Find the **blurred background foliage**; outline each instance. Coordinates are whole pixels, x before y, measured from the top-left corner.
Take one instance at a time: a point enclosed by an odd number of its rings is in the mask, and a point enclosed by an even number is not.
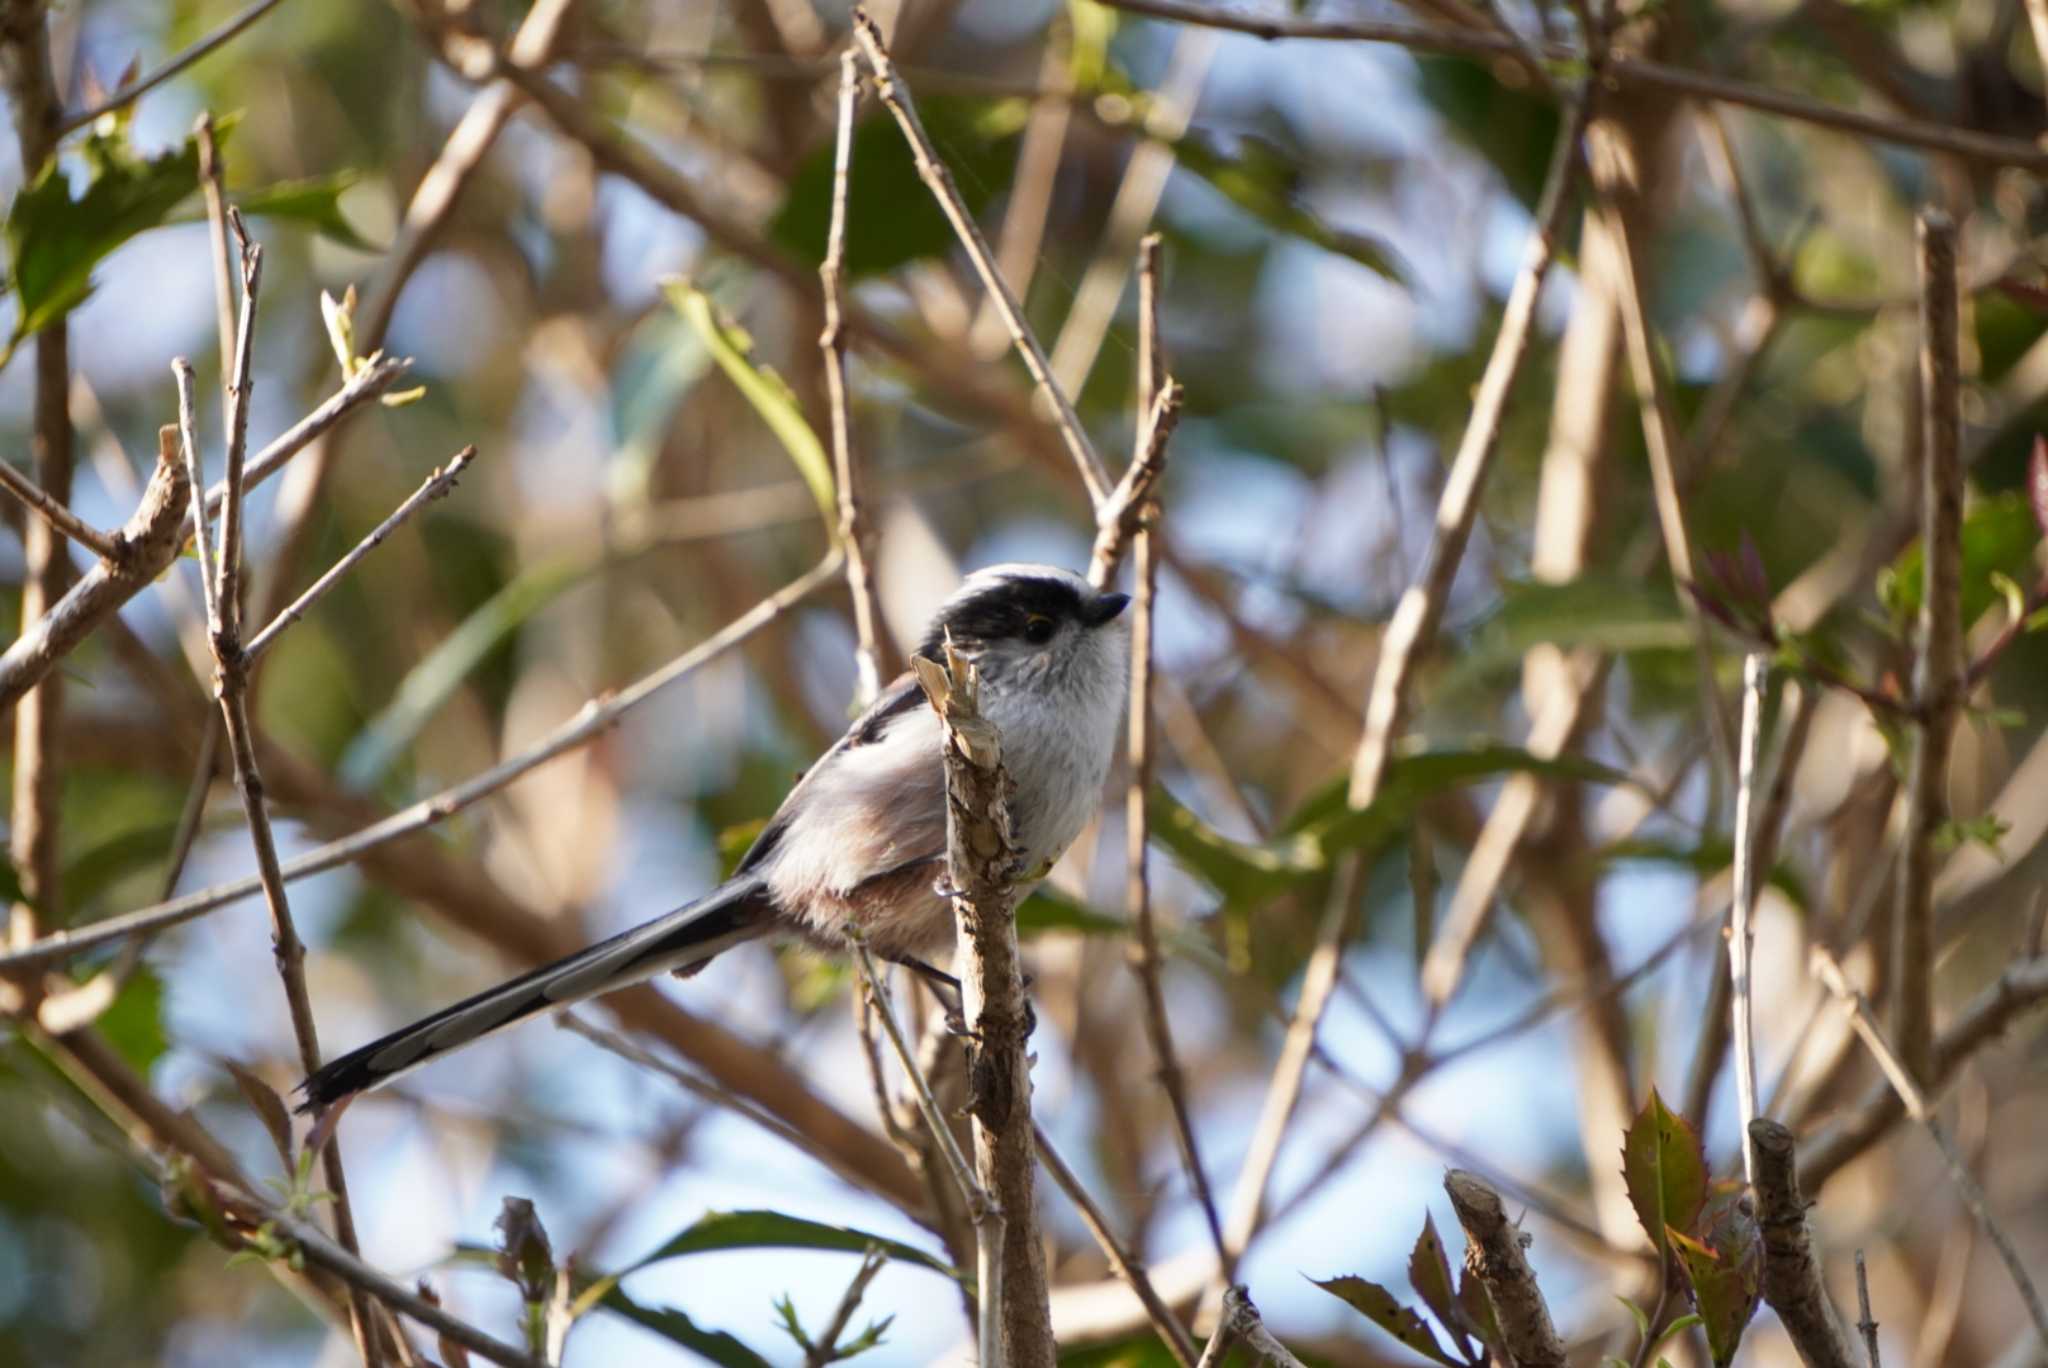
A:
[[[1629,1322],[1609,1295],[1641,1298],[1640,1234],[1615,1210],[1617,1128],[1651,1085],[1683,1095],[1725,906],[1732,794],[1703,716],[1693,631],[1657,540],[1640,426],[1608,297],[1586,287],[1575,212],[1477,533],[1419,692],[1416,730],[1449,760],[1416,757],[1370,824],[1332,825],[1382,624],[1419,564],[1557,134],[1558,114],[1511,66],[1383,46],[1261,43],[1075,3],[909,0],[881,7],[928,127],[1106,451],[1127,447],[1135,368],[1132,292],[1122,285],[1146,227],[1166,238],[1165,341],[1187,407],[1163,489],[1156,884],[1168,930],[1168,994],[1212,1178],[1228,1194],[1339,850],[1376,852],[1340,996],[1244,1273],[1272,1325],[1307,1357],[1330,1364],[1400,1360],[1400,1350],[1299,1275],[1396,1284],[1446,1157],[1511,1177],[1558,1318],[1593,1356]],[[828,538],[801,472],[662,291],[684,274],[749,334],[814,430],[827,430],[809,274],[822,254],[842,6],[830,0],[572,6],[551,78],[701,197],[702,223],[597,164],[531,105],[513,114],[391,306],[385,344],[426,394],[370,411],[252,503],[253,602],[276,605],[359,539],[457,447],[482,454],[454,496],[434,505],[345,581],[267,660],[255,695],[288,855],[488,767],[692,645],[816,561]],[[1980,643],[2035,583],[2040,533],[2023,496],[2048,399],[2038,177],[1735,110],[1617,97],[1607,112],[1635,140],[1645,281],[1688,450],[1684,508],[1696,553],[1753,545],[1777,617],[1802,635],[1773,691],[1767,736],[1781,733],[1802,659],[1904,680],[1919,437],[1914,209],[1946,202],[1964,222],[1965,447],[1971,464],[1966,604]],[[391,280],[405,206],[480,88],[443,56],[444,24],[504,43],[527,11],[289,1],[132,110],[67,139],[52,182],[10,171],[10,285],[25,330],[42,243],[95,285],[71,321],[80,471],[74,505],[100,526],[125,519],[156,430],[172,416],[171,355],[200,370],[203,432],[219,432],[219,352],[188,130],[202,109],[232,121],[226,183],[267,251],[252,430],[266,441],[337,383],[317,297]],[[941,1248],[901,1211],[586,1040],[533,1026],[357,1105],[343,1131],[367,1256],[401,1275],[430,1270],[454,1308],[510,1335],[514,1298],[488,1271],[442,1265],[459,1243],[487,1243],[500,1196],[531,1195],[557,1244],[596,1270],[625,1267],[712,1209],[765,1208]],[[888,116],[871,99],[856,134],[848,266],[871,327],[855,339],[855,417],[887,628],[899,644],[966,569],[1006,558],[1084,563],[1086,503]],[[542,919],[563,942],[633,923],[705,888],[842,724],[854,687],[843,595],[822,596],[634,714],[617,730],[436,829],[439,854]],[[348,1361],[351,1353],[287,1288],[166,1215],[120,1133],[27,1037],[0,1025],[0,1365]],[[2044,130],[2041,66],[2019,0],[1674,0],[1623,8],[1629,38],[1668,60],[1878,111],[2033,139]],[[1162,1269],[1206,1239],[1176,1159],[1123,962],[1122,835],[1116,804],[1027,911],[1040,1018],[1039,1106],[1132,1240]],[[196,596],[188,567],[65,663],[62,889],[55,916],[82,923],[157,900],[207,706],[178,643]],[[1860,703],[1831,692],[1817,710],[1762,914],[1765,1084],[1818,1130],[1867,1086],[1869,1067],[1818,1020],[1802,945],[1833,940],[1880,987],[1882,959],[1842,931],[1885,900],[1888,743]],[[97,1029],[253,1171],[277,1171],[260,1124],[220,1061],[295,1083],[291,1031],[253,902],[156,939]],[[1817,1213],[1839,1302],[1850,1249],[1864,1247],[1896,1362],[1989,1363],[2023,1324],[1923,1146],[1903,1137],[1847,1168]],[[1971,699],[1948,794],[1957,818],[1998,818],[1943,869],[1946,1008],[1994,978],[2029,916],[2048,786],[2038,776],[2048,650],[2024,636]],[[343,869],[294,888],[330,1051],[489,984],[515,966],[461,918],[460,886]],[[821,1325],[852,1272],[844,1254],[729,1253],[651,1267],[626,1283],[639,1316],[594,1312],[570,1340],[570,1363],[649,1362],[692,1341],[677,1325],[727,1330],[772,1362],[801,1358],[777,1327],[786,1295]],[[873,1126],[845,978],[799,952],[741,952],[669,990],[690,1011],[774,1049],[818,1094]],[[1956,1129],[2035,1267],[2048,1265],[2039,1024],[2022,1025],[1958,1089]],[[1549,793],[1462,989],[1427,1037],[1416,969],[1477,833],[1510,774],[1536,771]],[[55,68],[70,108],[139,60],[146,71],[227,17],[216,4],[77,0],[50,15]],[[893,1262],[867,1303],[896,1318],[867,1362],[934,1362],[962,1340],[958,1302],[938,1274]],[[1522,746],[1551,648],[1611,656],[1571,756],[1533,767]],[[1555,992],[1676,952],[1629,983],[1604,1041],[1573,1004],[1459,1052]],[[217,783],[181,892],[249,867],[239,804]],[[1584,546],[1563,573],[1542,564],[1545,486],[1577,462]],[[1074,1339],[1076,1365],[1165,1361],[1133,1323]],[[1057,1279],[1106,1276],[1080,1228],[1051,1201]],[[26,450],[27,350],[0,374],[0,432]],[[1695,1116],[1718,1172],[1735,1154],[1724,1075]],[[1717,635],[1714,683],[1732,709],[1740,643]],[[1575,320],[1604,309],[1610,334],[1574,355]],[[1767,1314],[1746,1355],[1791,1363]],[[1558,949],[1544,907],[1581,929],[1577,958]],[[1401,16],[1334,0],[1316,18]],[[1405,1052],[1452,1055],[1414,1083]]]

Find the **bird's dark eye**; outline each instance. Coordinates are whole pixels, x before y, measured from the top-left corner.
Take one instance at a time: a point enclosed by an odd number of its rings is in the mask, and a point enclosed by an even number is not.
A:
[[[1022,635],[1026,641],[1033,644],[1044,644],[1050,641],[1056,632],[1056,625],[1051,618],[1041,615],[1033,615],[1026,620]]]

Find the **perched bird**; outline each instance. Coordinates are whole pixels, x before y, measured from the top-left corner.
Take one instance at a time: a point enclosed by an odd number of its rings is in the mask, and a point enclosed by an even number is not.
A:
[[[943,978],[928,962],[952,937],[955,920],[944,892],[946,808],[939,721],[917,682],[907,673],[893,682],[792,789],[728,881],[690,904],[428,1016],[331,1061],[300,1084],[301,1110],[323,1107],[372,1088],[516,1022],[671,972],[690,976],[730,946],[764,936],[794,936],[828,951],[845,949],[847,929],[859,927],[875,954]],[[1005,768],[1014,783],[1010,811],[1021,871],[1042,874],[1074,840],[1099,804],[1128,685],[1128,629],[1120,619],[1128,595],[1096,592],[1081,576],[1050,566],[1008,563],[972,573],[936,613],[919,651],[937,658],[947,640],[980,671],[982,713],[999,731]]]

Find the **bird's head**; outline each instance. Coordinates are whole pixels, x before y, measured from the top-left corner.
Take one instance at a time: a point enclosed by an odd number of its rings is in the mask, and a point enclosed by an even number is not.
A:
[[[985,679],[995,682],[1095,684],[1113,674],[1120,681],[1128,651],[1128,624],[1121,616],[1130,596],[1116,592],[1097,592],[1080,575],[1049,565],[1009,563],[974,571],[935,614],[918,653],[940,660],[949,635],[956,650],[974,660]]]

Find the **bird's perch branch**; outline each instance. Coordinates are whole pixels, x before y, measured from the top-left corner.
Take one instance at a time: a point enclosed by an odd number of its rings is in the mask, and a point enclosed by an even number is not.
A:
[[[942,724],[947,796],[947,876],[953,891],[960,959],[962,1010],[970,1037],[970,1100],[977,1175],[1005,1215],[1001,1300],[984,1295],[982,1315],[1000,1317],[1002,1364],[1050,1365],[1054,1358],[1044,1255],[1034,1203],[1035,1162],[1028,1039],[1032,1016],[1025,996],[1014,918],[1019,872],[1009,813],[1010,781],[1002,765],[1001,740],[994,726],[981,713],[979,672],[948,646],[944,663],[917,656],[912,667]]]
[[[101,559],[116,559],[120,553],[119,543],[113,538],[86,523],[43,489],[31,478],[4,461],[0,461],[0,488],[49,522],[56,530]]]
[[[1443,1183],[1468,1239],[1465,1265],[1486,1290],[1511,1361],[1523,1368],[1566,1368],[1566,1356],[1525,1253],[1520,1227],[1508,1217],[1501,1199],[1491,1186],[1470,1172],[1454,1169],[1447,1173]]]
[[[1757,1197],[1757,1215],[1764,1243],[1763,1295],[1779,1317],[1807,1368],[1854,1368],[1847,1344],[1826,1293],[1796,1174],[1794,1136],[1788,1127],[1765,1117],[1748,1122],[1748,1136],[1754,1167],[1752,1182]]]

